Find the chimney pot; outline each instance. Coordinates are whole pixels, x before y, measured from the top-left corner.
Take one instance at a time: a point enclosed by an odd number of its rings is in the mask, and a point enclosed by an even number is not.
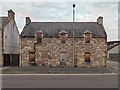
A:
[[[97,21],[99,25],[100,24],[103,25],[103,17],[99,16],[101,17],[98,17]]]
[[[26,17],[26,24],[28,25],[31,21],[30,17]]]
[[[9,11],[8,9],[8,20],[14,20],[15,16],[15,14],[12,10],[11,8]]]

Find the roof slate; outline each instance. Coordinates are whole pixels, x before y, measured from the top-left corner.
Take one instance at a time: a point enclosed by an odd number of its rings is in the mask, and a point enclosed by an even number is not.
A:
[[[117,46],[118,45],[120,45],[120,41],[109,41],[111,42],[107,42],[107,49],[108,51],[113,48]]]
[[[63,30],[67,32],[68,33],[68,37],[72,37],[73,35],[73,22],[31,22],[30,24],[26,25],[25,26],[23,29],[22,34],[21,32],[21,37],[29,37],[34,36],[35,32],[39,30],[42,30],[44,34],[45,37],[58,37],[60,31],[64,31]],[[91,33],[92,31],[93,37],[107,37],[105,30],[103,26],[104,25],[101,25],[96,22],[74,22],[74,29],[75,37],[83,37],[83,33],[87,30],[89,30]]]
[[[107,50],[109,50],[117,46],[118,45],[120,45],[120,43],[115,43],[117,44],[112,44],[107,46]]]

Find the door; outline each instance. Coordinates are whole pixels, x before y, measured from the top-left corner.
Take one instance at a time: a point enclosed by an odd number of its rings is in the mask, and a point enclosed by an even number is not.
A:
[[[35,52],[30,52],[29,55],[29,65],[32,66],[36,66],[35,59]]]
[[[60,53],[60,65],[61,67],[65,67],[66,65],[66,54],[67,53],[64,52]]]
[[[3,66],[10,66],[10,54],[4,54],[4,62]]]
[[[12,57],[11,66],[19,66],[19,54],[12,54]]]
[[[29,55],[29,62],[31,62],[35,61],[35,53],[34,52],[30,52]]]

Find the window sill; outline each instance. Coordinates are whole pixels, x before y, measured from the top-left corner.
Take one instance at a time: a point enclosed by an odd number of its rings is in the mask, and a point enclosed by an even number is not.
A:
[[[83,43],[86,45],[92,45],[92,43]]]
[[[31,61],[27,63],[29,64],[28,65],[32,66],[36,66],[36,62],[35,61]]]
[[[39,45],[43,43],[41,43],[36,43],[36,45]]]
[[[89,65],[92,63],[90,62],[84,62],[84,64]]]

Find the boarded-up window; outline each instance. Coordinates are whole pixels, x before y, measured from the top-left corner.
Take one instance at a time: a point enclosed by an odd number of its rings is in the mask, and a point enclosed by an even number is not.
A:
[[[37,34],[37,43],[42,43],[42,34],[43,33],[39,32]]]
[[[35,52],[30,52],[29,55],[29,62],[34,62],[35,60]]]
[[[85,62],[90,62],[90,53],[89,52],[85,52]]]
[[[41,38],[37,38],[37,43],[42,43],[42,39]]]
[[[85,35],[85,43],[90,43],[90,34],[88,33],[86,34]]]
[[[67,36],[68,36],[67,32],[63,30],[64,31],[59,32],[59,36],[61,40],[61,43],[66,43]]]
[[[66,37],[64,36],[62,37],[61,38],[61,43],[66,43]]]

